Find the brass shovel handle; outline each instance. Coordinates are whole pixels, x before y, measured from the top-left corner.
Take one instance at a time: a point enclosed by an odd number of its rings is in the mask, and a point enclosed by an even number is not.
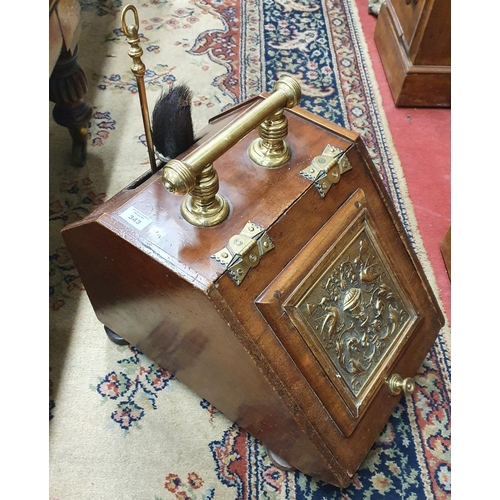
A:
[[[136,7],[132,5],[126,5],[123,10],[121,17],[122,29],[126,37],[130,47],[128,53],[132,60],[131,70],[136,78],[137,82],[139,96],[149,158],[152,173],[157,172],[157,166],[155,158],[150,121],[144,78],[146,72],[146,68],[141,58],[143,54],[143,50],[140,46],[140,37],[138,32],[139,26],[139,16]],[[133,13],[134,24],[127,25],[126,18],[129,12]]]

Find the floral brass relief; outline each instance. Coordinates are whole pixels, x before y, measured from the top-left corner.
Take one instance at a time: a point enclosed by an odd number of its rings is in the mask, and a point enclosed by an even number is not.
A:
[[[394,342],[407,327],[414,313],[397,284],[396,279],[382,257],[375,242],[365,228],[352,240],[341,254],[327,269],[319,280],[306,293],[294,308],[307,328],[324,348],[335,366],[335,370],[344,381],[355,400],[369,383],[376,370]]]

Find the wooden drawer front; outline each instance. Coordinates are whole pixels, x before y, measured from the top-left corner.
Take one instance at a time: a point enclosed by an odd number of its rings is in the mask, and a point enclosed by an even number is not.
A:
[[[389,260],[363,190],[358,189],[276,278],[256,301],[257,306],[285,347],[291,342],[295,343],[294,353],[301,352],[295,362],[345,437],[351,434],[378,391],[383,387],[395,361],[399,356],[419,321],[412,290],[406,288],[394,266],[393,258]],[[384,239],[397,249],[395,253],[405,251],[397,237],[383,235]],[[297,350],[297,343],[303,344],[302,348]]]

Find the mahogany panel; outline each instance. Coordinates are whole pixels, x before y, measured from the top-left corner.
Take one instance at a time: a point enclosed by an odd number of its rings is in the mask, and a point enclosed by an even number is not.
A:
[[[420,20],[423,13],[424,7],[428,6],[428,2],[423,1],[391,0],[395,12],[400,25],[401,33],[406,47],[410,47],[415,37],[418,36],[417,32]]]
[[[346,439],[339,427],[339,423],[324,409],[330,394],[313,390],[307,378],[313,378],[320,383],[325,376],[318,368],[311,356],[307,356],[304,344],[297,335],[276,335],[273,325],[255,315],[255,307],[263,307],[253,302],[277,275],[285,268],[303,247],[356,189],[360,187],[365,190],[376,219],[380,238],[385,244],[384,249],[391,266],[399,270],[399,275],[407,290],[412,290],[417,309],[428,313],[432,320],[421,320],[413,333],[418,345],[410,351],[405,347],[395,363],[403,376],[416,373],[423,359],[414,353],[428,352],[443,322],[443,318],[421,268],[411,248],[406,235],[363,145],[360,140],[349,154],[354,169],[346,173],[324,200],[312,187],[268,230],[276,248],[262,259],[260,263],[237,289],[226,274],[218,280],[219,291],[226,299],[238,320],[266,354],[267,360],[288,388],[293,388],[295,402],[304,412],[302,416],[318,433],[318,437],[325,442],[352,477],[400,399],[382,389],[377,393],[370,408],[362,418],[350,438]],[[269,292],[276,295],[276,301],[281,302],[280,289]],[[332,412],[338,417],[334,402],[330,401]],[[297,238],[299,227],[303,238]],[[316,130],[313,136],[320,136],[321,132]]]
[[[224,303],[213,283],[183,273],[183,269],[157,254],[152,254],[149,247],[138,240],[131,244],[123,237],[125,233],[115,231],[108,214],[103,213],[100,217],[74,224],[64,229],[64,237],[98,318],[106,326],[129,342],[213,405],[294,466],[305,473],[335,484],[346,485],[350,481],[329,450],[324,445],[320,453],[310,439],[310,430],[300,423],[284,402],[282,384],[273,377],[260,352],[240,330],[233,317],[231,329],[223,316]],[[215,305],[209,300],[208,294],[214,296]]]

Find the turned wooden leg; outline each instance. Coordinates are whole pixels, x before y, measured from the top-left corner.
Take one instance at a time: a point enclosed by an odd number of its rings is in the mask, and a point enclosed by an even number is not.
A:
[[[88,88],[86,75],[77,63],[78,45],[73,52],[63,49],[49,80],[49,100],[55,103],[53,114],[54,121],[58,124],[67,128],[72,138],[72,160],[78,166],[83,166],[86,162],[88,123],[92,114],[92,108],[83,100]]]
[[[114,343],[118,345],[127,345],[130,343],[118,335],[113,331],[106,326],[104,326],[105,331],[109,339],[110,340]]]

